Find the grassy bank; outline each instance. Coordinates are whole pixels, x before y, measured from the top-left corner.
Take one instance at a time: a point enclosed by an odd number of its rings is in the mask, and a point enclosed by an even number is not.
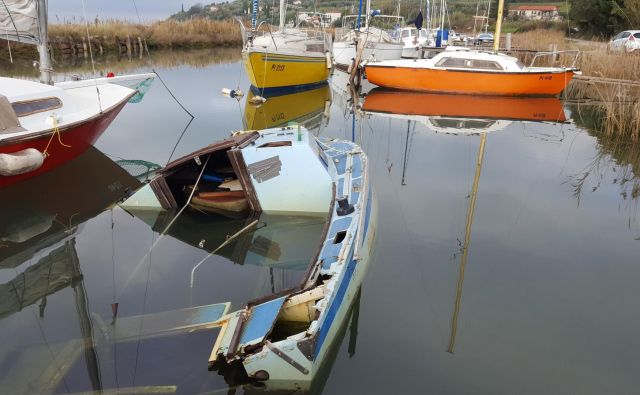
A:
[[[136,24],[115,20],[97,21],[89,25],[88,29],[94,47],[99,43],[107,52],[119,49],[117,41],[125,41],[129,36],[133,41],[140,37],[146,43],[149,48],[196,48],[230,46],[238,46],[242,44],[242,39],[238,22],[226,21],[216,21],[204,19],[193,19],[180,22],[172,20],[155,22],[149,25]],[[49,28],[50,41],[55,50],[62,43],[72,43],[81,44],[87,36],[86,26],[81,24],[52,24]],[[22,45],[18,43],[11,43],[12,55],[28,55],[35,56],[37,50],[32,46]],[[8,58],[8,50],[6,41],[0,40],[0,56]],[[98,52],[94,48],[94,53]]]

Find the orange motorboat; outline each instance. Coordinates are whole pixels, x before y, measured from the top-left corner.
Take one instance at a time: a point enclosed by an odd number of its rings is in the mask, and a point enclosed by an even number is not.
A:
[[[566,117],[563,107],[562,102],[556,98],[548,97],[527,98],[509,97],[495,97],[409,92],[405,92],[376,88],[366,96],[362,109],[366,112],[412,116],[495,119],[546,122],[566,122]]]

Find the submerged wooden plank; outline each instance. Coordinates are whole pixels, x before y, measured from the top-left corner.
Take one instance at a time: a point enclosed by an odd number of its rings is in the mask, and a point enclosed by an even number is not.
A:
[[[222,303],[151,314],[121,318],[117,319],[113,326],[113,332],[114,340],[119,341],[163,335],[213,328],[220,326],[219,320],[226,314],[231,303]]]
[[[98,391],[90,391],[84,392],[70,393],[70,395],[116,395],[114,394],[123,395],[146,394],[172,394],[177,392],[177,386],[173,385],[166,385],[164,386],[148,386],[126,387],[122,387],[111,389],[102,389]]]

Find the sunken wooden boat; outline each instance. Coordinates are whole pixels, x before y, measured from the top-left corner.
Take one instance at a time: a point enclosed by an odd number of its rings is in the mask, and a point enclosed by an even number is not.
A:
[[[209,369],[218,371],[232,385],[256,383],[271,390],[298,388],[308,388],[318,373],[360,287],[369,262],[369,256],[375,240],[375,202],[369,182],[367,157],[356,143],[331,139],[318,139],[301,126],[243,132],[172,162],[149,183],[121,205],[128,210],[168,210],[191,204],[191,199],[206,190],[214,193],[222,183],[238,180],[248,205],[248,216],[260,211],[269,214],[318,216],[325,219],[325,224],[313,256],[300,284],[291,289],[248,302],[245,308],[227,315],[219,321],[221,328],[209,360]]]

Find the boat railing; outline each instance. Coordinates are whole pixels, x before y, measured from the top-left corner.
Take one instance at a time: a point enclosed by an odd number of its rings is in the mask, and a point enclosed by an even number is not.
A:
[[[561,51],[547,51],[539,52],[535,53],[530,63],[529,67],[542,67],[540,66],[535,66],[536,61],[540,61],[544,59],[550,59],[553,64],[559,62],[561,58],[566,58],[567,55],[572,55],[568,68],[576,68],[576,65],[581,53],[581,50],[565,50]]]

